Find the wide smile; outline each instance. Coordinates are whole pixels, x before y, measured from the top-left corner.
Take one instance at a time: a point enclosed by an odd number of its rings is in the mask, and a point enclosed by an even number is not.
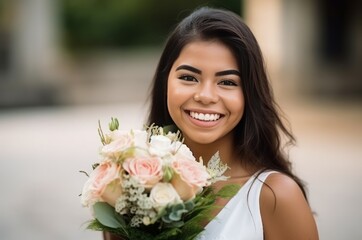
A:
[[[212,113],[191,111],[186,111],[187,114],[192,118],[200,121],[209,122],[214,122],[218,120],[223,117],[223,115],[218,113]]]

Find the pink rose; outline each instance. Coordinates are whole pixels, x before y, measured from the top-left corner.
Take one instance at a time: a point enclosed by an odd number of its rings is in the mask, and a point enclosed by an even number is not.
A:
[[[183,201],[189,200],[195,197],[195,195],[201,191],[204,186],[208,185],[208,181],[207,181],[210,177],[205,167],[201,163],[184,158],[180,158],[172,163],[172,166],[175,171],[175,173],[171,181],[171,183],[174,187],[180,196]]]
[[[121,179],[120,174],[120,165],[114,163],[109,161],[110,162],[104,162],[99,165],[90,175],[83,188],[81,199],[82,206],[90,206],[97,202],[102,201],[106,201],[106,199],[111,200],[110,204],[112,204],[114,198],[118,198],[121,194],[122,189],[120,184]],[[110,193],[114,192],[111,198]],[[105,194],[105,199],[103,198],[103,194]]]
[[[138,156],[140,157],[128,158],[123,162],[123,167],[130,175],[131,176],[135,177],[139,182],[147,188],[150,188],[160,181],[162,177],[162,166],[161,159],[157,157],[145,156]]]

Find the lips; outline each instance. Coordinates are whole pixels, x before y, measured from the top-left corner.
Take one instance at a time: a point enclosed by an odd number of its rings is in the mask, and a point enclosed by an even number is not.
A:
[[[215,121],[219,120],[222,116],[221,114],[213,113],[202,113],[191,111],[189,111],[188,114],[193,118],[197,120],[209,122]]]

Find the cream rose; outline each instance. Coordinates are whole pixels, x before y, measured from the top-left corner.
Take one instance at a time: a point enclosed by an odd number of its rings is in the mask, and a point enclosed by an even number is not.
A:
[[[182,200],[186,201],[194,198],[196,194],[200,192],[202,188],[209,184],[207,180],[210,178],[205,166],[200,163],[195,161],[191,161],[186,158],[179,158],[171,164],[175,172],[174,176],[171,181],[171,183],[174,187],[180,196]]]
[[[119,130],[116,130],[112,131],[106,134],[106,141],[107,139],[110,143],[111,142],[124,137],[125,136],[129,136],[129,131]]]
[[[117,159],[118,159],[122,152],[123,151],[132,146],[134,142],[133,138],[130,134],[121,132],[116,132],[115,130],[114,136],[111,137],[112,141],[108,144],[104,145],[101,150],[102,155],[103,155],[110,158]]]
[[[134,130],[128,131],[120,130],[116,130],[111,132],[106,135],[106,139],[110,142],[116,141],[122,139],[123,142],[125,138],[126,139],[131,141],[125,141],[127,146],[128,142],[129,144],[128,148],[129,147],[134,145],[135,146],[146,149],[148,140],[147,142],[148,135],[147,131],[143,130]]]
[[[169,204],[175,204],[181,202],[180,196],[178,195],[171,183],[166,183],[160,182],[155,185],[152,189],[150,193],[150,198],[153,203],[155,208],[159,211],[161,210]]]
[[[121,179],[117,179],[115,180],[109,184],[107,186],[103,192],[101,196],[101,199],[105,202],[114,207],[117,200],[122,194],[123,192],[122,190]]]
[[[121,182],[120,173],[120,167],[119,165],[109,161],[110,162],[105,162],[100,164],[90,175],[83,188],[81,198],[81,202],[83,206],[90,206],[99,201],[105,201],[102,197],[108,185],[113,182],[119,184],[115,186],[114,192],[117,188],[117,195],[121,194],[119,187],[120,189],[120,180]]]
[[[132,158],[128,158],[124,161],[122,165],[126,172],[128,172],[130,176],[134,177],[143,185],[147,188],[151,188],[152,187],[158,182],[159,182],[162,177],[162,166],[161,159],[157,157],[145,156],[139,156]]]

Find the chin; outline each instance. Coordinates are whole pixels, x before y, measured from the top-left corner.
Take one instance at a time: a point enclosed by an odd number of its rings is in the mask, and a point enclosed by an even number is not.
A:
[[[201,134],[194,136],[190,136],[187,138],[188,140],[187,142],[196,144],[205,145],[211,144],[216,141],[216,139],[215,137],[204,135],[206,136],[202,136],[202,134]]]

